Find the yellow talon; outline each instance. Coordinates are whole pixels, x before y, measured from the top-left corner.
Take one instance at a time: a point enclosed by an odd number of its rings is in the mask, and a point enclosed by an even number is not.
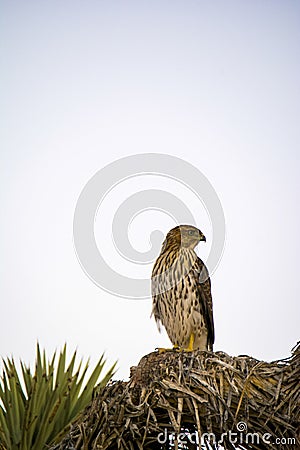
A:
[[[156,349],[160,355],[161,354],[167,352],[169,352],[173,350],[174,349],[168,348],[161,348],[160,347],[156,348]]]
[[[159,348],[157,349],[159,354],[163,354],[162,353],[166,352],[167,349],[165,348]]]

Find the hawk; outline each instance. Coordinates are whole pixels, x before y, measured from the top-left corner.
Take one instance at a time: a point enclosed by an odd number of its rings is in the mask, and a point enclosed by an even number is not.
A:
[[[199,229],[189,225],[180,225],[169,231],[163,243],[161,251],[153,267],[151,282],[153,305],[152,313],[157,323],[159,331],[161,323],[165,328],[174,347],[190,351],[198,349],[212,351],[214,340],[214,327],[211,288],[211,284],[207,268],[203,262],[197,255],[194,249],[200,241],[207,241],[204,235]]]

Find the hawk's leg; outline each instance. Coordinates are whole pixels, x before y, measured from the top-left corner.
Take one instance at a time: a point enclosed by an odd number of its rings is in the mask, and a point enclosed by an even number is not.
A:
[[[188,347],[185,349],[184,350],[188,352],[191,352],[195,349],[193,348],[194,344],[195,336],[193,332],[192,332],[190,336],[189,343]]]

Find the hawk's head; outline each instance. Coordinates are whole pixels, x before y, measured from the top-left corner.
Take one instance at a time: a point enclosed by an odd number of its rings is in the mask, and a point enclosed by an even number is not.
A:
[[[200,230],[193,226],[189,225],[179,225],[169,231],[164,242],[164,248],[168,248],[170,246],[174,246],[179,248],[182,247],[187,248],[194,249],[200,241],[206,241],[204,234]]]

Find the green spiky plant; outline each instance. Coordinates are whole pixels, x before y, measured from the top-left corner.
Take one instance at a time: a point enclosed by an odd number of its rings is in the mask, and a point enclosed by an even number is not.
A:
[[[61,438],[66,432],[70,424],[91,400],[94,389],[104,387],[115,372],[115,364],[110,368],[98,384],[97,382],[105,364],[104,355],[101,356],[89,379],[85,382],[89,362],[82,368],[82,360],[75,371],[76,351],[74,353],[68,366],[66,368],[66,344],[57,359],[55,352],[50,362],[46,359],[45,350],[41,354],[39,343],[37,346],[35,368],[34,373],[21,361],[21,377],[19,374],[13,359],[3,359],[3,371],[0,383],[0,450],[40,450],[48,448],[56,440]]]

